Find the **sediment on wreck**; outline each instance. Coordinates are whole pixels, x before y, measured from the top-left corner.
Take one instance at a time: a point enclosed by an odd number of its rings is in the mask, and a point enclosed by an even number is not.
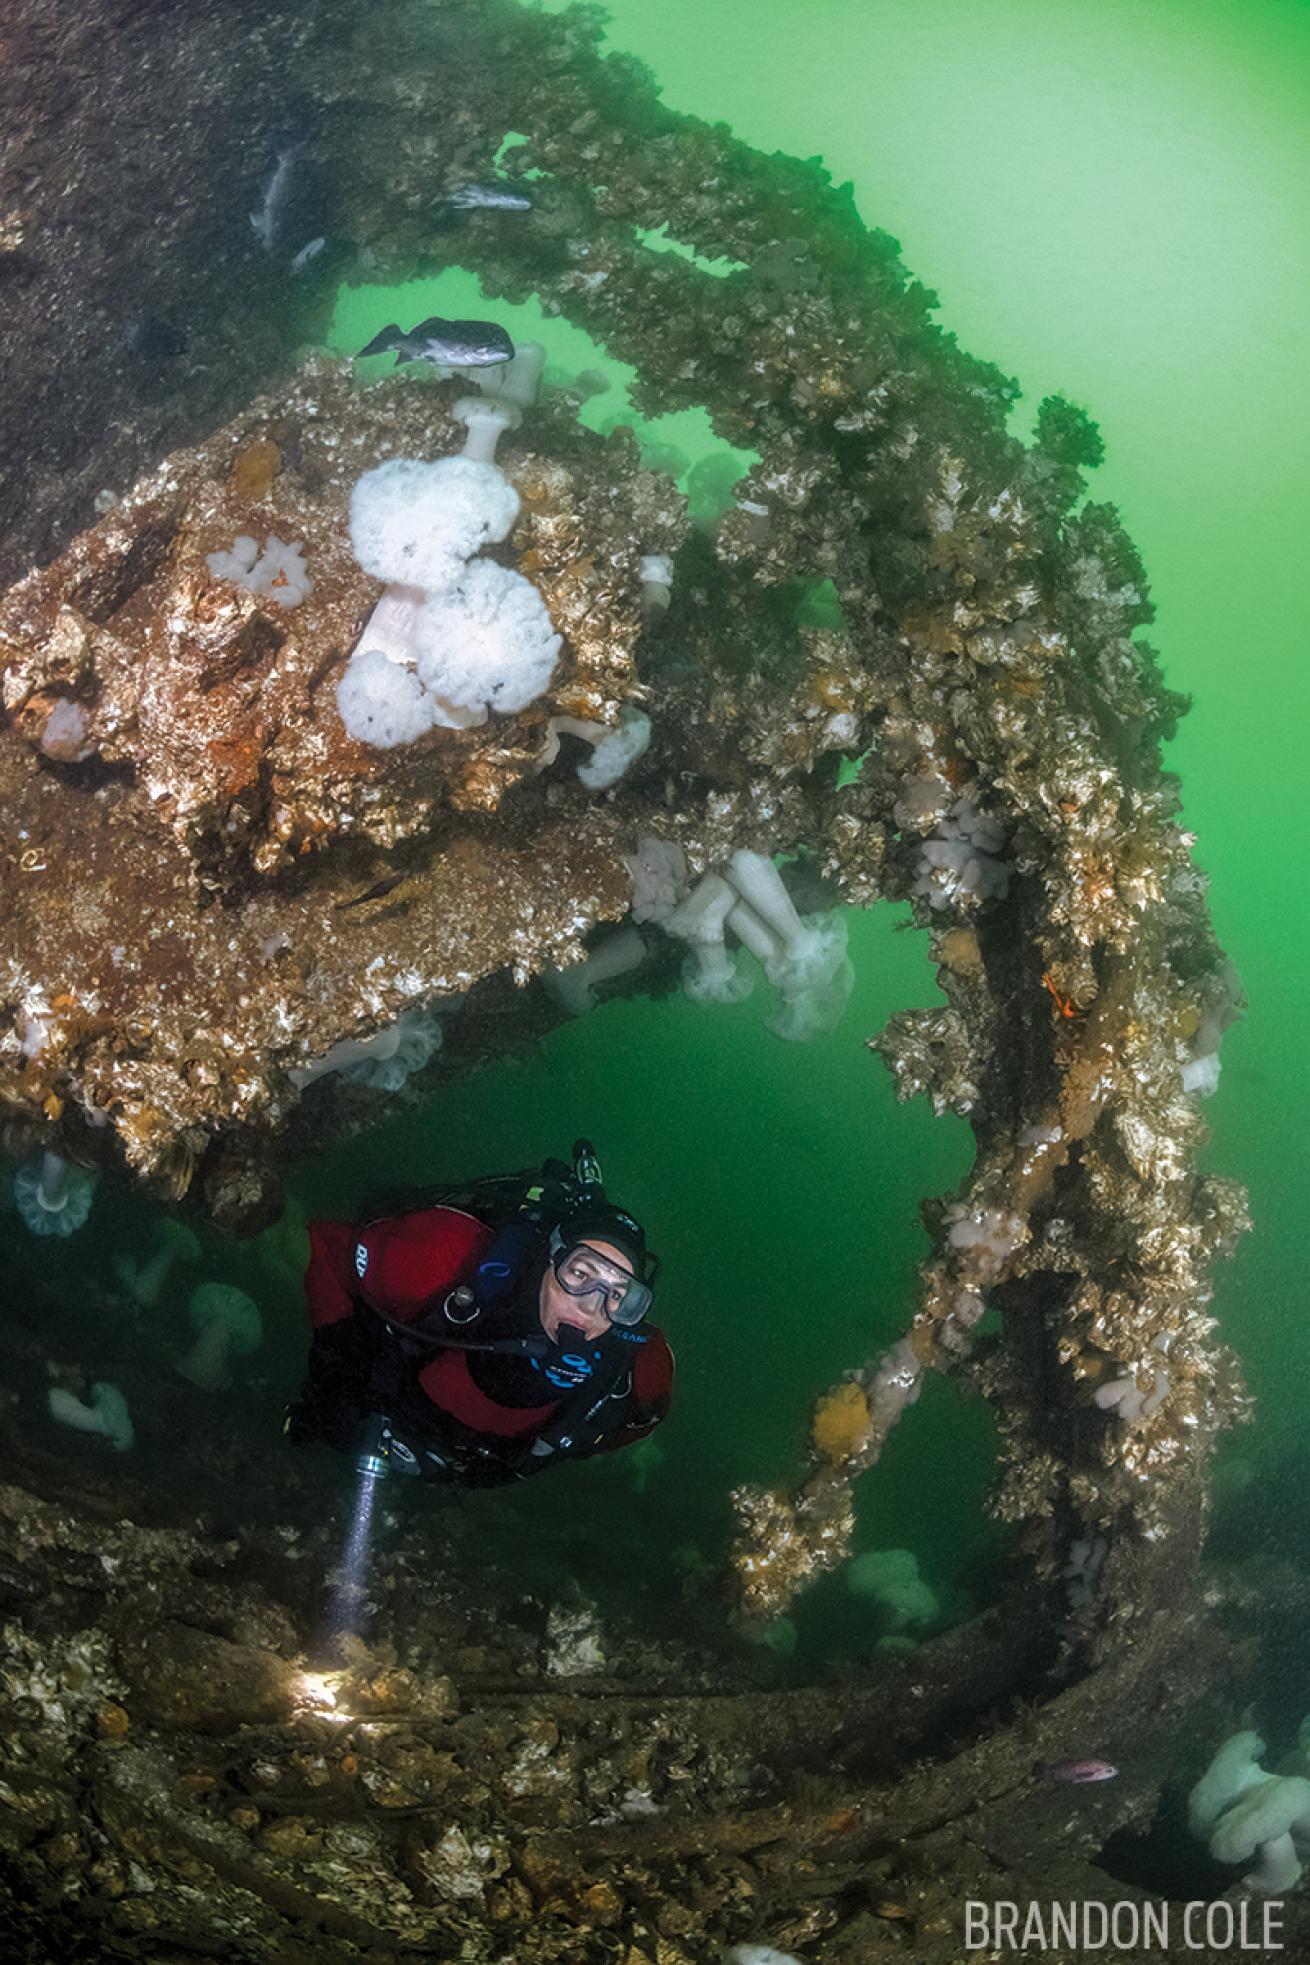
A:
[[[519,1733],[481,1688],[487,1660],[444,1671],[450,1606],[423,1599],[423,1643],[402,1657],[385,1617],[333,1696],[367,1746],[292,1679],[310,1669],[311,1611],[288,1579],[254,1588],[272,1541],[218,1548],[213,1525],[153,1524],[143,1494],[76,1492],[20,1441],[0,1510],[10,1567],[8,1841],[17,1897],[57,1931],[95,1931],[125,1951],[226,1938],[248,1957],[440,1952],[681,1965],[745,1934],[791,1947],[821,1936],[835,1965],[900,1945],[895,1892],[913,1883],[916,1955],[951,1957],[944,1878],[1014,1896],[1013,1869],[1086,1896],[1111,1833],[1147,1827],[1159,1805],[1169,1727],[1229,1707],[1257,1666],[1194,1601],[1210,1446],[1244,1398],[1207,1315],[1210,1269],[1245,1226],[1241,1191],[1195,1164],[1204,1133],[1195,1084],[1241,994],[1214,936],[1161,748],[1183,708],[1139,633],[1152,615],[1143,568],[1112,510],[1084,500],[1100,441],[1082,413],[1050,401],[1028,446],[1006,432],[1016,386],[932,325],[932,301],[816,165],[768,157],[662,105],[640,65],[599,55],[597,18],[447,2],[331,16],[284,46],[337,192],[336,230],[369,250],[373,278],[468,265],[493,299],[535,296],[638,367],[641,412],[701,405],[721,438],[758,457],[709,532],[627,436],[581,430],[566,396],[535,407],[498,453],[523,505],[503,556],[538,587],[565,646],[549,691],[519,714],[380,753],[345,736],[334,689],[379,587],[353,563],[344,529],[351,483],[383,456],[456,451],[455,384],[357,386],[348,366],[250,340],[218,397],[189,389],[43,486],[14,550],[51,556],[1,602],[4,994],[0,1089],[12,1144],[132,1173],[240,1234],[275,1217],[305,1074],[334,1048],[465,1001],[414,1093],[549,1026],[534,974],[575,960],[627,912],[643,839],[680,853],[688,884],[742,850],[793,855],[849,904],[909,899],[947,1004],[898,1016],[874,1042],[899,1087],[969,1121],[978,1153],[960,1192],[924,1203],[933,1248],[903,1341],[856,1369],[815,1408],[812,1465],[793,1492],[741,1493],[737,1588],[749,1613],[767,1618],[848,1551],[854,1488],[932,1369],[956,1372],[991,1400],[1002,1434],[998,1513],[1018,1525],[1032,1580],[965,1640],[948,1635],[865,1691],[784,1699],[733,1674],[709,1645],[701,1704],[678,1706],[651,1654],[652,1701],[591,1688],[608,1785],[583,1781],[572,1697],[534,1684]],[[1095,1796],[1072,1856],[1022,1780],[1033,1758],[1058,1757],[1095,1701],[1107,1750],[1132,1733],[1140,1776]],[[551,730],[557,716],[614,726],[625,707],[650,716],[651,748],[614,788],[588,793]],[[208,571],[239,535],[302,541],[315,591],[289,611]],[[432,223],[441,188],[492,172],[505,138],[537,201],[529,224]],[[658,552],[674,566],[667,610],[643,607],[642,560]],[[550,1838],[594,1831],[595,1863],[580,1885]],[[807,1762],[803,1732],[848,1743],[848,1772]],[[368,1097],[325,1084],[308,1096],[358,1124]],[[997,1831],[985,1855],[954,1822],[985,1801]],[[502,1682],[546,1671],[540,1646],[495,1662]],[[672,958],[652,918],[635,990]],[[210,293],[217,347],[249,316]],[[661,226],[705,261],[650,250],[643,233]],[[46,234],[38,199],[9,277]],[[98,480],[119,496],[93,525],[85,493]],[[671,1818],[623,1818],[629,1787]],[[1071,1620],[1068,1575],[1080,1547],[1086,1589]],[[147,1524],[106,1546],[105,1516]],[[99,132],[72,147],[92,173]],[[1037,1711],[987,1723],[1018,1696]]]
[[[325,1647],[320,1593],[339,1551],[340,1518],[325,1511],[323,1469],[269,1461],[260,1509],[224,1512],[222,1490],[242,1485],[250,1441],[210,1442],[203,1514],[187,1519],[164,1492],[9,1449],[0,1496],[0,1743],[0,1873],[10,1957],[191,1958],[223,1949],[238,1959],[459,1956],[583,1965],[709,1965],[738,1940],[766,1942],[844,1965],[906,1952],[940,1965],[957,1959],[964,1899],[1135,1901],[1177,1885],[1181,1795],[1174,1783],[1180,1732],[1211,1740],[1262,1670],[1237,1591],[1217,1589],[1138,1630],[1138,1641],[1085,1677],[1058,1672],[1033,1586],[915,1652],[880,1653],[877,1674],[824,1686],[796,1686],[766,1652],[724,1649],[721,1618],[696,1577],[682,1603],[652,1549],[654,1590],[608,1598],[580,1560],[570,1595],[531,1577],[531,1534],[496,1496],[476,1511],[401,1508],[386,1530],[386,1587],[371,1591],[359,1638],[342,1653]],[[1121,1779],[1056,1805],[1032,1764],[1080,1752],[1090,1737],[1122,1766]],[[1281,1591],[1288,1628],[1305,1616],[1304,1591]],[[1216,1879],[1198,1860],[1189,1891],[1212,1895]]]

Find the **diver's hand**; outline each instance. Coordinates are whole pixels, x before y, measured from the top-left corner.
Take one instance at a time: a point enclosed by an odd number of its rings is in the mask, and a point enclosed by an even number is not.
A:
[[[312,1416],[312,1408],[309,1400],[301,1399],[287,1403],[285,1408],[283,1426],[283,1438],[293,1446],[308,1444],[320,1439],[322,1435]]]

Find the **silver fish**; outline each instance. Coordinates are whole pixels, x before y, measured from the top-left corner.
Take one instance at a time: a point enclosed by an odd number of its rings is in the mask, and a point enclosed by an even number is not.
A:
[[[328,233],[328,183],[323,169],[306,155],[306,141],[298,138],[278,148],[274,168],[265,185],[261,207],[248,218],[251,226],[269,256],[286,264],[293,273],[299,273],[324,248]]]
[[[327,241],[325,237],[320,235],[310,241],[295,255],[290,264],[289,271],[293,276],[299,274],[317,258],[325,249]]]
[[[439,206],[454,211],[489,210],[524,211],[534,209],[534,200],[527,191],[506,181],[492,182],[472,182],[461,185],[446,193],[439,202]]]
[[[292,180],[296,162],[304,147],[302,143],[293,143],[278,151],[274,169],[265,187],[262,205],[259,212],[250,214],[250,224],[267,251],[274,252],[282,214],[291,195]]]
[[[511,360],[514,354],[513,342],[507,332],[495,323],[483,321],[456,321],[431,316],[407,332],[395,324],[386,325],[359,353],[361,358],[394,351],[397,365],[418,360],[449,367],[489,367]]]
[[[1092,1784],[1116,1778],[1119,1770],[1116,1766],[1098,1757],[1054,1762],[1035,1761],[1032,1771],[1035,1776],[1057,1784]]]

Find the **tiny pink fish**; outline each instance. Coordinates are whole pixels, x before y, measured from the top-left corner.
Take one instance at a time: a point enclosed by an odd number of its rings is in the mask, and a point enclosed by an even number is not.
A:
[[[1034,1776],[1059,1784],[1090,1784],[1114,1779],[1119,1771],[1117,1767],[1098,1757],[1054,1762],[1035,1761],[1032,1770]]]

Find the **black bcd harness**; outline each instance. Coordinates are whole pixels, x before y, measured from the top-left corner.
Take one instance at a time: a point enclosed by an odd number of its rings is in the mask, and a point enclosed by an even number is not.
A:
[[[372,1209],[361,1226],[416,1210],[446,1206],[472,1214],[493,1230],[494,1239],[479,1264],[473,1282],[439,1293],[414,1322],[401,1322],[370,1306],[392,1341],[379,1351],[373,1376],[374,1389],[385,1401],[396,1396],[418,1359],[445,1349],[539,1360],[549,1381],[567,1392],[549,1421],[511,1455],[490,1454],[512,1473],[525,1478],[561,1455],[588,1452],[625,1421],[635,1353],[649,1338],[638,1330],[613,1326],[596,1345],[601,1359],[579,1375],[587,1360],[573,1356],[573,1376],[568,1373],[569,1358],[542,1333],[481,1339],[460,1334],[508,1296],[542,1253],[543,1238],[565,1211],[604,1193],[598,1181],[583,1181],[568,1163],[549,1159],[539,1171],[484,1177],[464,1184],[406,1193]],[[467,1448],[488,1455],[484,1437],[453,1419]]]

